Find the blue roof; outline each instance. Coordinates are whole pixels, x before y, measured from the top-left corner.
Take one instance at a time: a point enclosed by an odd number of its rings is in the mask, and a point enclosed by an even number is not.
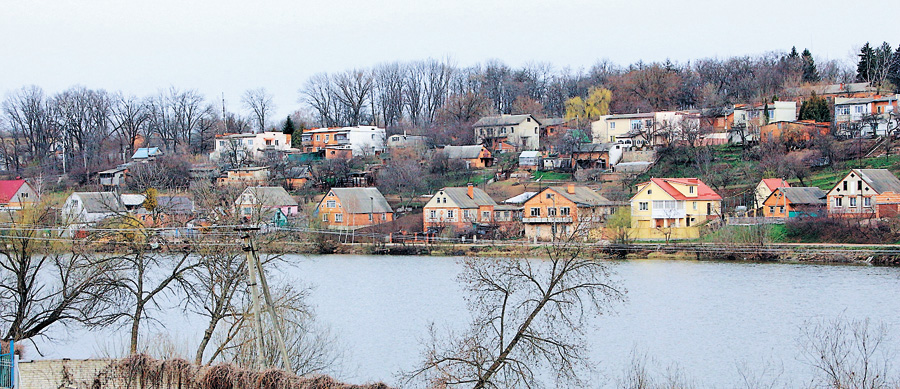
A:
[[[151,148],[140,148],[136,151],[132,157],[132,159],[146,159],[152,156],[156,156],[160,154],[160,151],[158,147],[153,147]]]

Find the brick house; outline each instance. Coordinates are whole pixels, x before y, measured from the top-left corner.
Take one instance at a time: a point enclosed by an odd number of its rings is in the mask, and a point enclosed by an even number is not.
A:
[[[827,208],[830,215],[840,217],[874,217],[879,218],[885,216],[895,215],[900,204],[900,180],[887,169],[853,169],[827,193]]]
[[[467,169],[479,169],[491,166],[493,163],[493,157],[492,152],[482,145],[470,145],[466,146],[445,146],[442,151],[447,154],[448,159],[456,159],[464,161],[466,164]]]
[[[772,218],[801,217],[813,217],[824,216],[826,204],[826,193],[818,187],[781,187],[774,190],[763,202],[763,216]]]
[[[522,221],[525,227],[525,237],[532,240],[551,240],[555,237],[564,239],[584,234],[600,226],[607,216],[613,213],[618,204],[607,199],[589,188],[572,184],[565,186],[553,186],[545,188],[536,195],[527,200],[523,205],[523,216]]]
[[[387,201],[378,189],[373,187],[364,188],[332,188],[318,204],[315,213],[326,227],[330,229],[351,230],[392,221],[393,217],[393,211]]]
[[[790,187],[789,183],[782,179],[774,178],[765,178],[758,183],[754,191],[754,206],[756,207],[753,211],[754,215],[761,215],[763,204],[772,192],[779,187]]]
[[[499,220],[503,220],[502,215],[495,215],[495,209],[499,206],[486,192],[470,184],[466,187],[446,187],[437,191],[423,208],[423,226],[426,231],[435,231],[450,227],[459,232],[475,229],[480,225],[492,225]]]

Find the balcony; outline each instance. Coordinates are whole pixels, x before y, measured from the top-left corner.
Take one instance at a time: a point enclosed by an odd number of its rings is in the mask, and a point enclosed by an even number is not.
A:
[[[525,223],[572,223],[573,220],[571,216],[560,216],[558,217],[525,217],[521,220]]]

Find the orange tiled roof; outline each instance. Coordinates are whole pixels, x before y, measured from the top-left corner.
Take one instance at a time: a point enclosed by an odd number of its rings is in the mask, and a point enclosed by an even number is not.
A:
[[[723,198],[710,188],[710,187],[700,180],[696,178],[652,178],[651,181],[656,184],[672,197],[677,200],[720,200]],[[697,186],[697,197],[688,197],[684,195],[672,186],[670,182],[674,183]]]

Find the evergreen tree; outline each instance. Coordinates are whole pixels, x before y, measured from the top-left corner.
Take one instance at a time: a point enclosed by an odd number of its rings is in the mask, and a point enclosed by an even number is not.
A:
[[[823,97],[817,96],[814,92],[811,97],[802,103],[799,114],[799,120],[813,120],[817,122],[831,122],[831,114],[826,100]]]
[[[876,63],[875,56],[875,51],[867,41],[866,43],[861,49],[859,55],[858,53],[859,60],[857,68],[857,75],[856,80],[859,82],[871,82],[874,76]]]
[[[802,81],[810,83],[817,82],[820,80],[816,65],[810,51],[805,48],[802,54],[803,69]]]
[[[900,93],[900,45],[897,49],[892,55],[888,65],[888,72],[887,77],[888,81],[892,83],[894,87],[895,92]]]
[[[293,134],[295,130],[295,126],[290,116],[289,115],[286,119],[282,128],[282,132],[285,134]]]
[[[793,59],[797,59],[799,56],[799,55],[796,49],[796,46],[792,46],[791,53],[790,51],[789,58]]]

